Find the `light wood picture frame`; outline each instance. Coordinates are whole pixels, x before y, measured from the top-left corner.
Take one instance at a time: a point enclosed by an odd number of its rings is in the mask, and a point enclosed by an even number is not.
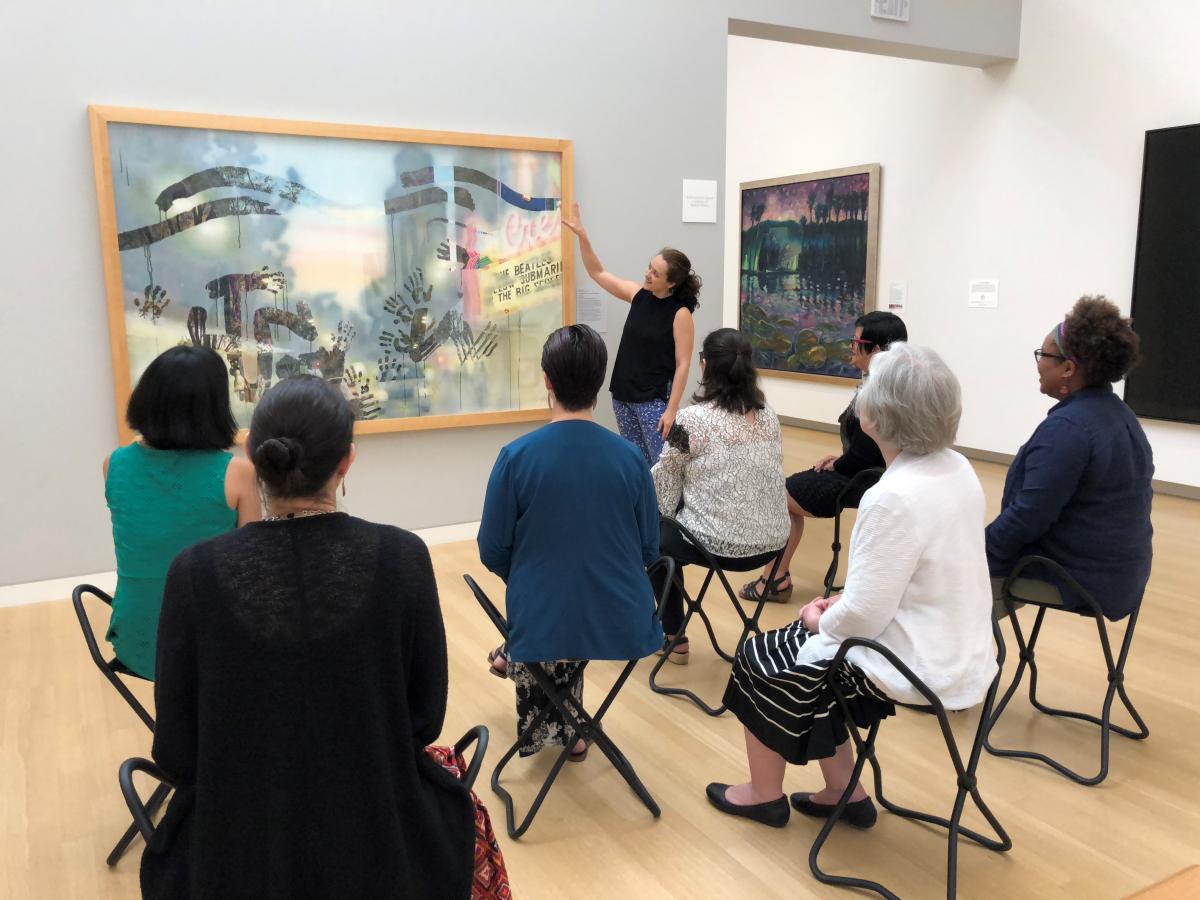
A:
[[[861,375],[849,362],[855,319],[876,307],[876,292],[881,165],[871,164],[749,182],[740,184],[739,328],[752,343],[756,366],[763,375],[849,385]]]
[[[177,343],[210,346],[227,361],[234,414],[243,430],[263,390],[298,371],[317,374],[339,387],[355,409],[357,434],[549,420],[539,363],[542,344],[551,330],[574,321],[573,244],[560,212],[572,200],[572,142],[564,140],[90,106],[89,110],[118,422],[123,443],[134,437],[123,418],[131,389],[152,358]]]

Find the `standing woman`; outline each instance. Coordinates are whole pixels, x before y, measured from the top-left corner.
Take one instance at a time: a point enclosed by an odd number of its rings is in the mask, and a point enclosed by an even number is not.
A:
[[[107,636],[120,663],[141,678],[155,679],[156,639],[165,581],[170,563],[180,551],[197,542],[260,519],[262,510],[253,468],[247,459],[235,457],[228,449],[234,442],[238,429],[230,407],[228,370],[220,356],[208,347],[178,346],[165,351],[149,364],[130,397],[125,418],[140,439],[114,451],[104,460],[105,497],[110,511],[117,568],[117,582]]]
[[[695,335],[693,316],[702,282],[692,269],[689,258],[677,249],[664,248],[649,261],[642,283],[622,279],[603,269],[579,217],[579,205],[574,203],[571,218],[563,217],[562,223],[579,237],[581,255],[588,273],[595,282],[618,299],[631,304],[615,360],[610,385],[614,411],[621,435],[640,448],[649,466],[657,461],[679,409],[688,376]]]

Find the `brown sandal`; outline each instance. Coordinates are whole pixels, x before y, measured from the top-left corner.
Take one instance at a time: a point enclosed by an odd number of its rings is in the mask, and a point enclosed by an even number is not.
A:
[[[508,679],[507,667],[508,661],[506,656],[507,644],[505,643],[490,652],[487,657],[490,673],[495,676],[504,679]],[[502,660],[505,664],[505,670],[496,669],[495,663],[497,659]]]

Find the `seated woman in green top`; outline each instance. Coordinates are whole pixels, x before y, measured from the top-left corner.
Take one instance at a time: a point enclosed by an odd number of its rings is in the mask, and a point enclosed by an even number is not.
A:
[[[236,458],[226,449],[232,445],[238,430],[229,403],[229,374],[221,357],[210,348],[183,346],[171,348],[150,363],[130,397],[125,418],[141,439],[114,451],[104,460],[105,494],[111,516],[117,568],[117,584],[107,636],[119,662],[133,673],[148,680],[154,679],[158,620],[167,571],[176,554],[193,544],[262,517],[253,465],[245,458]]]

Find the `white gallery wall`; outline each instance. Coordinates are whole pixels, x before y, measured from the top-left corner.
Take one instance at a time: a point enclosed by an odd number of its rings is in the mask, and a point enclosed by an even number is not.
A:
[[[729,37],[726,179],[725,324],[737,323],[738,183],[872,162],[883,164],[877,298],[884,309],[890,281],[907,281],[909,338],[941,351],[963,383],[964,405],[959,444],[1011,455],[1028,436],[1052,402],[1038,393],[1032,350],[1082,293],[1105,293],[1128,313],[1132,283],[1144,133],[1148,129],[1200,122],[1200,66],[1196,61],[1200,7],[1177,0],[1140,4],[1098,4],[1084,0],[1031,0],[1022,7],[1020,61],[976,69],[737,37]],[[1158,479],[1199,486],[1200,426],[1143,420],[1155,454]],[[766,380],[768,399],[781,415],[832,423],[848,401],[851,389],[772,377]],[[999,280],[999,308],[969,309],[968,282],[982,277]]]
[[[885,52],[992,59],[1016,56],[1021,0],[923,0],[924,15],[902,29],[869,17],[866,0],[679,0],[582,2],[461,0],[449,6],[414,0],[216,0],[203,4],[118,0],[112,4],[8,3],[0,27],[0,91],[6,118],[0,165],[7,174],[0,228],[5,383],[0,402],[6,433],[0,444],[5,520],[0,547],[0,586],[112,569],[113,557],[99,465],[118,440],[86,106],[91,104],[572,139],[575,151],[575,188],[603,261],[621,276],[639,278],[648,258],[666,243],[685,247],[709,285],[697,322],[702,333],[720,325],[724,229],[718,224],[681,224],[681,178],[721,179],[724,171],[726,38],[733,18],[875,45]],[[365,436],[348,483],[347,509],[374,520],[420,529],[478,520],[487,476],[499,448],[529,429],[516,425]],[[615,352],[626,308],[614,302],[609,308],[608,348]],[[613,425],[606,395],[599,408],[602,423]]]

